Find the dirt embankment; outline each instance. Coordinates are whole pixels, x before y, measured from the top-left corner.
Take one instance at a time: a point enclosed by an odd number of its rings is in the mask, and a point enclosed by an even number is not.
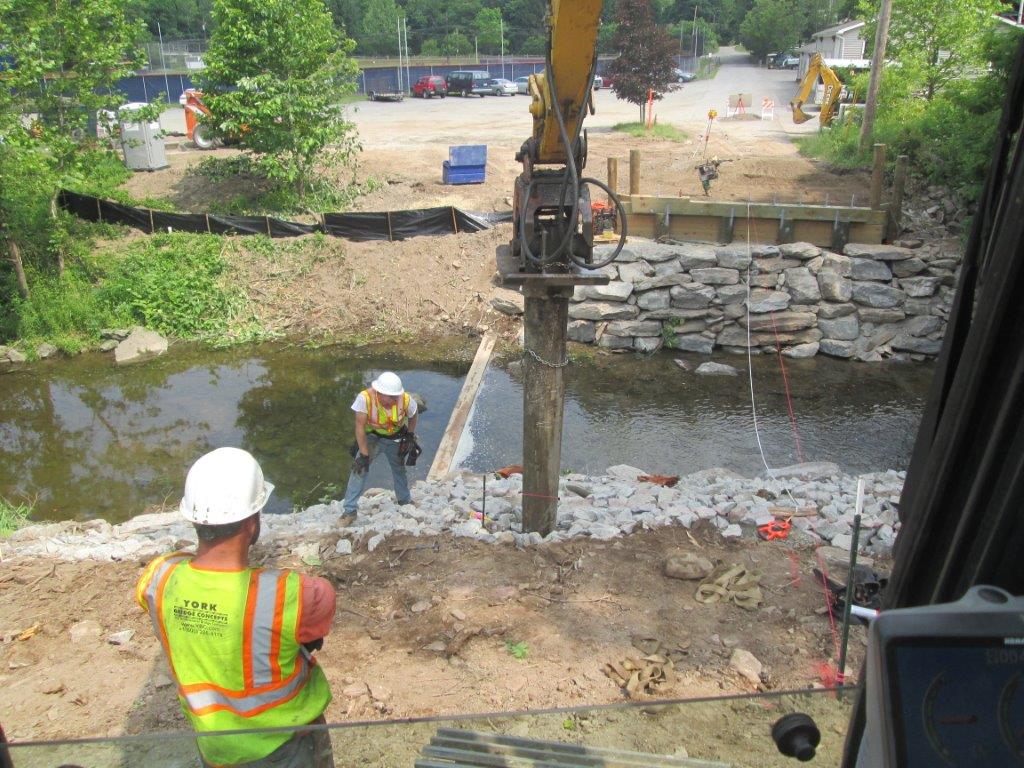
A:
[[[579,541],[521,549],[440,537],[432,539],[394,538],[374,551],[327,558],[320,568],[306,567],[289,553],[256,548],[257,561],[324,574],[338,587],[336,626],[318,657],[333,686],[334,698],[327,713],[330,722],[600,704],[627,700],[621,688],[601,671],[606,663],[644,655],[633,642],[642,637],[678,651],[675,675],[644,700],[803,688],[821,683],[821,666],[836,654],[821,587],[810,575],[816,560],[813,550],[797,551],[777,542],[723,541],[715,530],[698,523],[691,532],[678,526],[632,535],[613,542]],[[9,736],[22,740],[111,735],[183,728],[175,694],[147,617],[134,604],[131,591],[143,564],[34,561],[7,562],[0,577],[0,676],[5,692],[0,713]],[[668,578],[661,573],[665,555],[681,551],[760,572],[764,604],[756,610],[695,601],[696,582]],[[761,685],[755,687],[729,666],[735,648],[749,650],[764,666]],[[863,654],[863,629],[853,629],[851,669],[857,669]],[[108,635],[125,630],[136,632],[125,645],[110,645]],[[508,649],[523,643],[519,660]]]

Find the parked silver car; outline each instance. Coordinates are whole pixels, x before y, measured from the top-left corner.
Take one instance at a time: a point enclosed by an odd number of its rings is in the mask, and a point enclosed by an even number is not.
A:
[[[504,78],[495,78],[490,81],[491,93],[496,96],[515,95],[519,92],[516,84]]]
[[[527,95],[529,94],[529,86],[528,84],[529,80],[529,76],[522,76],[515,79],[515,83],[517,87],[517,93]]]

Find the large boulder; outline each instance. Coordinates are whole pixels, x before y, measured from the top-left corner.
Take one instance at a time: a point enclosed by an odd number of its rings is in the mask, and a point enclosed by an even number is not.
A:
[[[785,287],[790,294],[794,304],[813,304],[819,302],[822,298],[817,278],[805,267],[784,269]]]
[[[814,327],[818,322],[817,316],[811,312],[804,312],[789,311],[777,313],[773,316],[758,315],[749,317],[749,327],[754,331],[776,331],[785,332],[801,330]],[[742,317],[740,321],[742,325],[747,326],[747,319]]]
[[[934,295],[942,281],[942,278],[931,276],[914,277],[904,278],[898,281],[901,288],[906,292],[907,296],[914,298],[926,298]]]
[[[797,242],[795,243],[787,243],[779,245],[779,253],[784,257],[789,258],[793,258],[805,261],[815,258],[822,254],[822,250],[818,246],[805,242]]]
[[[714,362],[707,362],[702,364],[694,371],[698,374],[705,376],[709,375],[726,376],[738,376],[738,370],[732,366]]]
[[[854,344],[849,341],[826,339],[821,339],[819,346],[819,351],[824,354],[829,356],[847,359],[853,357],[855,350]]]
[[[739,272],[735,269],[728,269],[716,267],[707,268],[691,269],[690,274],[696,282],[708,285],[732,285],[739,283]]]
[[[729,245],[717,249],[716,254],[718,266],[730,269],[745,270],[751,263],[751,256],[745,245]]]
[[[571,305],[568,312],[569,318],[580,320],[605,320],[634,319],[640,310],[634,305],[618,302],[613,303],[607,302],[587,302]]]
[[[655,269],[652,265],[645,261],[636,261],[638,262],[626,263],[619,265],[618,270],[619,279],[624,282],[636,284],[650,276],[655,275]]]
[[[127,338],[120,342],[114,350],[115,360],[118,364],[136,361],[143,358],[164,354],[168,347],[168,341],[156,332],[136,325],[131,331]]]
[[[671,306],[685,309],[702,309],[708,307],[716,295],[714,288],[710,286],[697,283],[690,283],[684,285],[676,286],[670,289]]]
[[[637,306],[642,310],[661,310],[670,308],[670,290],[667,288],[646,291],[637,297]]]
[[[844,254],[854,258],[862,258],[883,261],[898,261],[912,258],[915,254],[911,249],[888,244],[872,244],[850,243],[844,247]]]
[[[843,277],[837,271],[822,268],[817,275],[817,280],[821,295],[824,300],[834,302],[849,302],[852,296],[852,285],[851,281]]]
[[[711,354],[714,347],[714,341],[698,334],[677,334],[670,338],[667,346],[681,351],[685,351],[703,354]]]
[[[567,336],[569,340],[582,343],[593,343],[596,338],[596,327],[594,323],[586,320],[574,320],[569,322]]]
[[[852,259],[843,255],[831,253],[824,253],[820,269],[830,270],[843,277],[852,277],[853,265]]]
[[[785,310],[790,304],[790,294],[784,291],[769,290],[763,289],[754,289],[751,293],[748,305],[750,312],[758,314],[770,312],[776,312]]]
[[[853,282],[852,300],[859,304],[874,308],[888,309],[898,307],[904,303],[906,296],[902,291],[882,284],[869,282]]]
[[[655,321],[623,320],[625,321],[615,321],[608,323],[605,332],[612,335],[625,337],[652,336],[659,336],[663,325],[659,322]]]
[[[858,319],[856,314],[851,314],[835,319],[818,319],[818,326],[826,339],[852,341],[858,337],[860,329]]]
[[[853,258],[851,261],[851,277],[855,280],[864,280],[887,281],[892,280],[892,272],[885,263],[868,259],[858,258]]]
[[[622,302],[626,301],[633,292],[633,284],[622,281],[612,281],[605,285],[582,286],[582,295],[584,299],[600,301]]]
[[[906,278],[917,274],[923,271],[927,266],[923,260],[917,257],[891,263],[891,269],[895,277],[900,278]]]

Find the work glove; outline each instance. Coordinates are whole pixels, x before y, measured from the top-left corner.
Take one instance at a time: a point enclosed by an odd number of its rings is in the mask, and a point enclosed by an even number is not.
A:
[[[314,640],[306,642],[302,644],[308,652],[312,653],[313,652],[318,651],[323,648],[324,642],[324,638],[319,638]]]
[[[355,458],[352,466],[353,472],[357,475],[362,475],[366,473],[370,465],[370,457],[360,453]]]
[[[415,438],[414,433],[409,433],[408,438],[408,447],[405,456],[405,464],[408,466],[415,466],[418,458],[422,452],[422,450]]]

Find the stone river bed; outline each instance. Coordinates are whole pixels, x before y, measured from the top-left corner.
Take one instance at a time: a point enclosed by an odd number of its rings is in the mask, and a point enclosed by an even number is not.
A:
[[[122,368],[99,354],[36,364],[0,377],[0,497],[34,504],[36,519],[105,519],[115,522],[178,500],[186,468],[200,453],[220,445],[238,445],[254,453],[277,490],[267,511],[284,512],[342,496],[353,423],[349,406],[356,393],[381,370],[392,369],[429,404],[418,429],[424,451],[411,479],[424,479],[476,347],[472,341],[429,348],[305,348],[279,344],[228,350],[176,346],[166,357]],[[750,475],[763,471],[753,428],[745,357],[716,357],[740,369],[737,377],[700,377],[675,365],[675,356],[699,364],[704,357],[665,354],[588,356],[566,368],[567,395],[563,466],[576,472],[599,473],[613,464],[628,463],[657,473],[683,474],[719,465]],[[778,360],[773,357],[754,358],[754,378],[763,447],[772,468],[805,460],[835,461],[846,473],[905,468],[932,373],[930,364],[861,364],[823,359],[786,361],[801,450],[790,422]],[[489,369],[460,453],[462,468],[483,471],[521,461],[521,364],[497,362]],[[385,463],[373,467],[370,484],[391,487]]]

